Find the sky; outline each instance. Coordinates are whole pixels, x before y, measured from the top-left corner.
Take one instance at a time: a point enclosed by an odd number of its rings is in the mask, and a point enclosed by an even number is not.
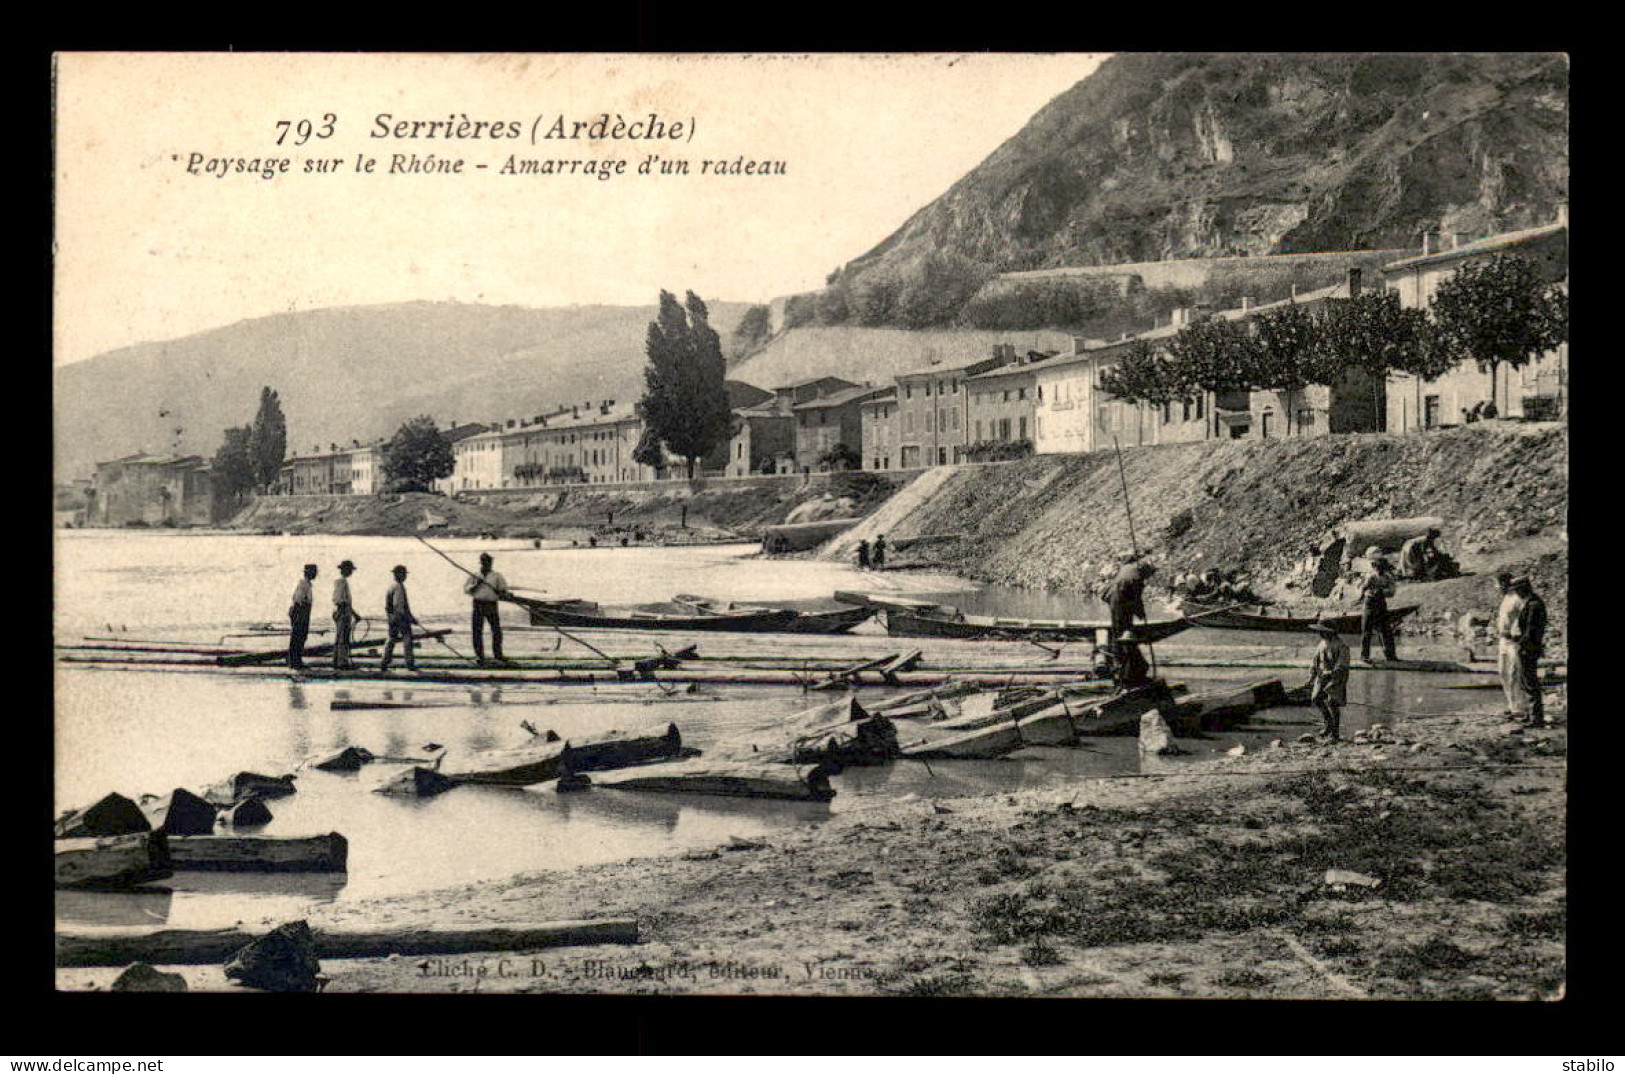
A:
[[[127,345],[164,340],[282,311],[418,300],[517,305],[652,304],[660,290],[694,290],[708,300],[761,301],[822,287],[826,274],[877,244],[1015,133],[1037,110],[1098,67],[1103,54],[823,56],[104,54],[60,55],[56,71],[55,362],[59,366]],[[679,138],[594,137],[590,122],[605,114],[641,136],[652,113]],[[577,161],[575,174],[502,174],[508,158]],[[703,174],[703,162],[782,161],[783,175]],[[409,167],[413,155],[461,162],[462,174],[390,172],[398,154]],[[688,163],[687,175],[638,174],[649,156]],[[602,179],[582,169],[618,161],[626,171]],[[286,160],[288,172],[261,177],[264,159]],[[561,118],[580,137],[545,139]]]

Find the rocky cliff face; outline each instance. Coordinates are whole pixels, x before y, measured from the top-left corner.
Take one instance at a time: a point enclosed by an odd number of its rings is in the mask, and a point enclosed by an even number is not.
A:
[[[971,273],[1179,258],[1408,246],[1423,229],[1483,234],[1548,222],[1567,191],[1567,60],[1551,55],[1369,55],[1127,54],[1113,59],[1040,111],[1023,130],[876,248],[843,268],[836,283],[856,295],[882,277],[896,293],[955,258]]]

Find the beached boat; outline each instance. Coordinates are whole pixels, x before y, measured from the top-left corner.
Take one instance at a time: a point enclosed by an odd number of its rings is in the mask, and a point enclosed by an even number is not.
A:
[[[624,614],[607,614],[599,605],[589,602],[550,602],[510,595],[510,600],[526,608],[533,625],[592,629],[690,631],[777,632],[798,618],[798,612],[782,609],[767,609],[731,614],[682,614],[624,609]]]
[[[1308,632],[1311,624],[1320,623],[1326,624],[1340,634],[1360,635],[1362,615],[1352,614],[1318,618],[1312,617],[1281,617],[1246,613],[1234,608],[1222,608],[1208,612],[1195,612],[1187,618],[1191,625],[1205,628],[1273,632]],[[1418,605],[1389,609],[1387,622],[1393,626],[1417,611]]]
[[[763,763],[690,760],[653,764],[587,776],[591,786],[633,791],[706,794],[726,796],[828,802],[836,793],[829,783],[830,767],[821,765],[803,766]]]
[[[1056,642],[1094,640],[1100,632],[1110,631],[1108,622],[993,617],[945,613],[926,614],[890,607],[883,613],[887,629],[892,636],[950,638],[973,640],[1023,640]],[[1135,623],[1132,629],[1139,641],[1153,643],[1174,635],[1194,625],[1187,618]]]

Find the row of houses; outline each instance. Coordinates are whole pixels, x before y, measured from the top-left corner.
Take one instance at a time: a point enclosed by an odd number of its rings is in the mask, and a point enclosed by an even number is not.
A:
[[[1243,322],[1291,303],[1313,310],[1358,296],[1367,285],[1395,290],[1406,308],[1425,308],[1441,282],[1472,259],[1513,252],[1538,264],[1548,280],[1567,286],[1567,214],[1552,225],[1435,248],[1432,236],[1425,237],[1422,253],[1383,265],[1380,281],[1368,284],[1357,267],[1339,284],[1272,303],[1216,311],[1200,307],[1175,311],[1167,323],[1111,341],[1075,339],[1069,351],[1019,353],[1011,344],[996,344],[984,360],[915,370],[881,386],[824,376],[766,390],[732,380],[727,383],[736,432],[700,464],[702,472],[736,477],[856,468],[875,470],[913,469],[995,456],[1000,446],[1042,454],[1088,452],[1112,448],[1210,439],[1291,437],[1367,431],[1403,431],[1450,427],[1493,399],[1503,417],[1560,418],[1568,405],[1566,344],[1518,370],[1500,368],[1494,378],[1467,360],[1437,380],[1349,372],[1335,384],[1288,392],[1206,393],[1184,403],[1156,406],[1125,403],[1102,390],[1101,377],[1141,342],[1160,348],[1196,319],[1211,317]],[[656,468],[632,459],[644,429],[633,407],[606,400],[558,407],[530,417],[483,423],[454,423],[441,432],[453,449],[454,471],[436,485],[447,494],[494,489],[655,481],[687,472],[675,456]],[[215,515],[207,461],[197,457],[139,455],[99,464],[87,520],[91,525],[206,523]],[[272,491],[285,494],[368,495],[384,489],[383,442],[353,443],[288,458]]]

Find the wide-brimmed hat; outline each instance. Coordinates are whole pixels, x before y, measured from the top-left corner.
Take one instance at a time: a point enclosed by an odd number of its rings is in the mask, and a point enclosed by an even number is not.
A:
[[[1528,586],[1532,584],[1532,579],[1527,575],[1519,575],[1510,579],[1509,585],[1514,587],[1521,586]]]
[[[1330,636],[1336,636],[1338,632],[1327,623],[1316,621],[1307,625],[1308,630]]]
[[[481,562],[492,562],[493,558],[491,554],[482,552],[479,557]]]
[[[337,564],[337,569],[342,570],[356,570],[356,565],[351,561],[347,559]]]
[[[392,574],[401,574],[407,572],[407,568],[403,565],[398,564],[392,568]]]

